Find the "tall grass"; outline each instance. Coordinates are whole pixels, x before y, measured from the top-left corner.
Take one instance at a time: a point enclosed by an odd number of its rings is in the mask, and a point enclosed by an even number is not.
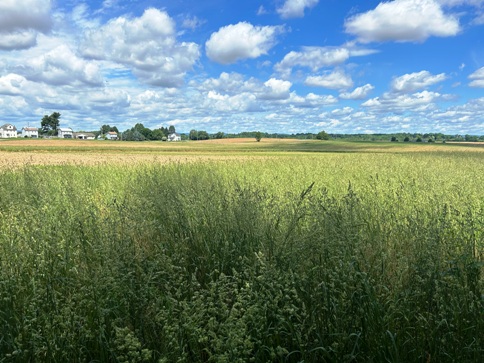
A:
[[[0,362],[48,361],[177,362],[481,362],[484,356],[484,251],[484,164],[480,155],[448,153],[444,155],[340,154],[279,156],[262,163],[256,160],[120,167],[100,166],[28,167],[0,172]]]

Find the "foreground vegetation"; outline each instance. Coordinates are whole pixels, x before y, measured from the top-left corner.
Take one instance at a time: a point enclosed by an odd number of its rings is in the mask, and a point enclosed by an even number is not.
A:
[[[0,181],[0,362],[74,362],[78,361],[151,362],[481,362],[484,356],[484,192],[484,164],[481,152],[379,153],[282,153],[276,148],[263,159],[241,159],[191,163],[75,166],[31,166],[1,170]]]

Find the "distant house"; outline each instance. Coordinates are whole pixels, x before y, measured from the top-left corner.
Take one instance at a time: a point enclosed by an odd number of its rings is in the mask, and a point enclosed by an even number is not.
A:
[[[168,141],[181,141],[181,137],[180,134],[176,133],[172,133],[168,135]]]
[[[70,128],[59,128],[57,129],[58,133],[58,137],[61,138],[73,138],[73,130]]]
[[[21,131],[21,137],[34,138],[38,138],[38,128],[34,127],[23,127]]]
[[[5,124],[0,127],[0,138],[16,138],[17,136],[17,130],[15,126],[11,124]]]
[[[84,132],[79,132],[77,133],[73,133],[73,138],[85,140],[93,140],[95,139],[95,135],[94,133]]]
[[[117,140],[118,138],[118,134],[115,132],[113,131],[108,132],[105,136],[105,138],[108,140]]]

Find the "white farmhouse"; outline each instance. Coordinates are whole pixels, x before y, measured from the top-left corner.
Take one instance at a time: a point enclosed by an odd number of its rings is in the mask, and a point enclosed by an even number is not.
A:
[[[73,130],[70,128],[59,128],[57,129],[58,133],[58,137],[61,138],[73,138]]]
[[[17,137],[17,130],[15,126],[11,124],[5,124],[0,127],[0,138],[12,138]]]
[[[118,139],[118,135],[117,132],[113,131],[109,131],[105,136],[106,139],[109,140],[116,140]]]
[[[168,141],[181,141],[181,137],[180,134],[176,133],[172,133],[168,135]]]
[[[30,138],[38,138],[38,128],[34,127],[23,127],[21,131],[21,136],[25,138],[25,137]]]
[[[73,133],[73,138],[84,140],[93,140],[95,139],[95,135],[94,133],[84,132],[79,132],[77,133]]]

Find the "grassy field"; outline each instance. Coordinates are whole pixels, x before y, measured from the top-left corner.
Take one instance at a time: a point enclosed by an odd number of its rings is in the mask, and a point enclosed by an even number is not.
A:
[[[0,140],[0,362],[412,362],[482,362],[484,355],[484,147],[477,145],[327,142],[313,141],[243,139],[203,142],[155,143],[42,140]]]

